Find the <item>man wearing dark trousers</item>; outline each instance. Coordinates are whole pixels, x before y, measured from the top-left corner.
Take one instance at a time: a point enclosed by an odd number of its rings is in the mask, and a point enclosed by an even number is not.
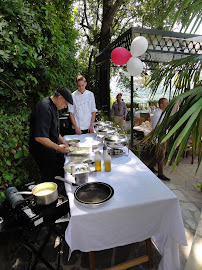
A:
[[[158,173],[158,178],[165,181],[169,181],[170,179],[163,174],[164,161],[165,157],[166,149],[166,143],[164,143],[161,147],[159,151],[158,152],[156,147],[156,149],[155,156],[154,157],[148,166],[149,169],[154,173]],[[168,100],[165,98],[160,98],[158,104],[159,102],[159,108],[154,114],[152,118],[152,129],[156,129],[155,128],[160,118],[163,111],[164,111],[168,104]],[[157,163],[158,169],[158,171],[154,168]],[[162,117],[160,123],[163,119],[163,117]]]
[[[58,110],[60,110],[67,107],[69,103],[73,104],[72,96],[70,91],[65,87],[62,86],[56,90],[56,91],[52,96],[44,98],[37,103],[34,108],[31,115],[30,122],[29,150],[36,162],[39,167],[41,176],[39,182],[50,181],[55,181],[60,187],[61,183],[59,183],[53,178],[57,175],[64,177],[64,153],[69,152],[69,147],[67,143],[60,134],[59,126],[59,117]]]
[[[81,75],[79,75],[76,80],[77,90],[73,92],[72,96],[73,100],[73,105],[70,104],[68,107],[70,115],[70,118],[72,122],[73,128],[75,131],[74,133],[79,135],[89,133],[93,133],[94,129],[95,115],[97,111],[96,107],[94,94],[90,91],[86,89],[87,83],[85,78]]]

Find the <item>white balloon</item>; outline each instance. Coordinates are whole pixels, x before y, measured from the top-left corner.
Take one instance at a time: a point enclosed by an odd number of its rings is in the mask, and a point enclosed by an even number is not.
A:
[[[137,58],[131,57],[127,63],[127,70],[131,76],[136,76],[140,75],[143,69],[143,64],[141,60]]]
[[[133,40],[131,44],[131,48],[130,51],[132,56],[135,57],[139,56],[145,53],[148,47],[148,42],[146,38],[142,36],[139,36],[137,37]]]

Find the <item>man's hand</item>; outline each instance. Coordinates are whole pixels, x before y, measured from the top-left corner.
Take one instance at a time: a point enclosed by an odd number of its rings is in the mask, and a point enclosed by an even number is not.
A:
[[[65,141],[61,135],[60,133],[59,136],[59,144],[62,144],[68,147],[69,147],[68,143]]]
[[[89,129],[88,130],[89,133],[93,133],[94,132],[94,128],[93,125],[90,125]]]
[[[57,145],[59,146],[57,151],[61,153],[67,153],[69,150],[69,146],[68,146],[64,144],[59,144],[61,145]]]
[[[81,135],[82,133],[83,132],[79,129],[81,128],[75,127],[76,134]]]

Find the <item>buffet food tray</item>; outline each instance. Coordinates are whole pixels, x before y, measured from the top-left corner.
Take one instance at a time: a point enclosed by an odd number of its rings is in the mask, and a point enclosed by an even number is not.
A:
[[[70,146],[69,148],[70,150],[67,154],[67,156],[84,156],[89,154],[90,152],[90,148],[88,147],[76,147]]]

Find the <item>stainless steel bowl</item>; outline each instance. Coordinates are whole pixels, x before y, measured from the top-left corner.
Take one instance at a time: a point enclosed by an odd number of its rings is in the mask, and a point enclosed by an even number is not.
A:
[[[81,164],[76,164],[71,167],[72,173],[72,174],[75,178],[75,180],[76,184],[81,185],[88,182],[88,177],[90,172],[89,165],[86,163],[79,163]]]
[[[113,134],[111,135],[107,135],[103,137],[103,142],[106,146],[114,148],[121,148],[127,145],[128,144],[128,140],[126,135],[122,134]]]

